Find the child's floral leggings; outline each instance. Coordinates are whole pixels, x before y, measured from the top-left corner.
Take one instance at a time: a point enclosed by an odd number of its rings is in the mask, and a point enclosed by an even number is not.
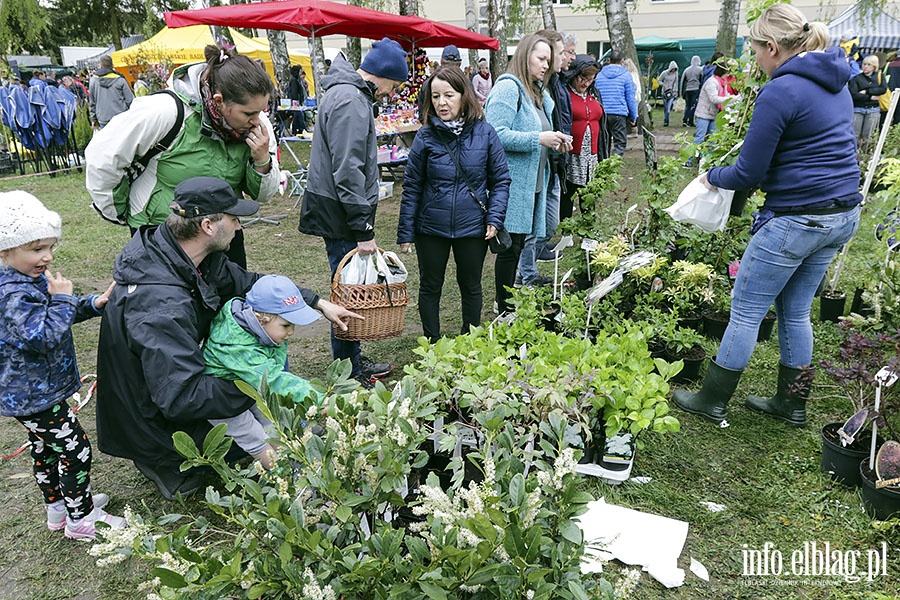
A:
[[[67,403],[63,402],[53,407],[33,415],[17,418],[27,429],[30,442],[34,476],[47,505],[64,498],[68,516],[74,520],[82,518],[93,510],[93,501],[90,491],[91,446],[87,437]]]

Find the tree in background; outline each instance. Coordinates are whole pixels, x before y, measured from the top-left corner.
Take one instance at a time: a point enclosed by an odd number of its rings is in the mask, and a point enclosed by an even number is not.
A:
[[[0,3],[0,49],[3,55],[10,54],[16,54],[26,51],[40,54],[42,49],[41,42],[49,30],[46,12],[39,4],[39,0],[18,0],[14,3],[7,0]]]
[[[736,44],[738,24],[740,14],[741,0],[722,0],[719,14],[717,40],[716,41],[716,51],[720,52],[727,57],[734,57],[736,52]]]
[[[540,9],[544,28],[555,30],[557,29],[555,15],[553,8],[553,4],[552,0],[540,0]]]

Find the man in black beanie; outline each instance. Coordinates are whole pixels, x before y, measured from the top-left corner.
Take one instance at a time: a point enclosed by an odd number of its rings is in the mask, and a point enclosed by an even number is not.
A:
[[[373,103],[389,96],[408,78],[407,52],[395,41],[385,38],[374,43],[358,69],[354,70],[352,65],[340,55],[334,59],[328,73],[321,81],[322,90],[311,151],[307,186],[302,205],[298,228],[300,232],[324,238],[332,276],[342,258],[354,248],[362,255],[375,253],[374,224],[379,192],[379,173]],[[391,364],[378,364],[361,355],[359,342],[340,340],[332,336],[333,359],[350,359],[353,365],[353,376],[368,388],[393,370]]]

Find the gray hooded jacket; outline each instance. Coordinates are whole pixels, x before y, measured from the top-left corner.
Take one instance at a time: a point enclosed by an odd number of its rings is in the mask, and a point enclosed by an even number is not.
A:
[[[374,222],[377,205],[379,172],[377,161],[377,143],[373,113],[374,93],[367,83],[343,57],[338,56],[333,62],[328,74],[321,80],[322,90],[311,151],[307,188],[303,201],[298,228],[300,232],[327,238],[357,241],[366,241],[374,239]]]
[[[687,67],[682,76],[682,92],[693,91],[699,90],[701,86],[702,72],[701,60],[700,57],[695,55],[691,60],[691,66]]]
[[[112,70],[100,69],[89,80],[90,104],[90,111],[92,122],[104,125],[115,115],[128,110],[134,98],[134,94],[125,78],[120,74]]]

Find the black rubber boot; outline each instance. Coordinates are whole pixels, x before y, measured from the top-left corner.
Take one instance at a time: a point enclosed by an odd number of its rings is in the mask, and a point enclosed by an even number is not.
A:
[[[794,427],[804,427],[807,421],[806,404],[810,389],[809,385],[797,381],[803,373],[803,369],[789,367],[779,364],[777,391],[776,395],[768,399],[760,396],[749,395],[744,404],[752,410],[765,413]]]
[[[716,423],[720,423],[727,418],[727,405],[731,398],[741,377],[743,371],[731,370],[718,365],[710,359],[702,387],[698,392],[692,393],[686,390],[676,390],[673,395],[673,401],[677,407],[689,413],[696,414]]]

